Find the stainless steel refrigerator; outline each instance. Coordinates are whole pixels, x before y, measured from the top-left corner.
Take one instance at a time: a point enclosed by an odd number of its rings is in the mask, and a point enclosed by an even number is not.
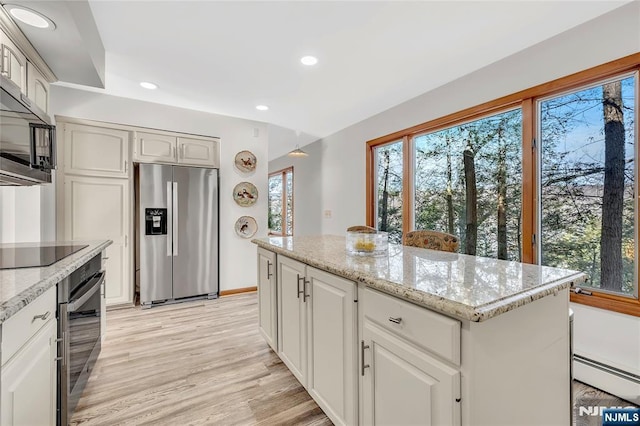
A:
[[[140,301],[143,307],[149,307],[154,303],[170,301],[195,296],[217,297],[219,289],[219,230],[218,219],[219,213],[218,170],[212,169],[153,164],[140,164],[138,171],[138,210],[139,269]]]

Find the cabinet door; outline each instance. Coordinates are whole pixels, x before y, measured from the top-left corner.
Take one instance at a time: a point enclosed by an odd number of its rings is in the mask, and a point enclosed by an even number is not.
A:
[[[183,164],[208,166],[211,167],[218,167],[217,154],[217,145],[214,141],[186,138],[181,137],[177,139],[178,155],[178,163]]]
[[[356,288],[355,283],[314,268],[307,267],[308,292],[307,305],[307,315],[308,363],[307,386],[308,392],[336,425],[357,425],[357,341]]]
[[[277,352],[277,319],[276,280],[275,276],[276,262],[276,254],[259,247],[258,250],[258,295],[259,317],[259,328],[263,336],[272,349]]]
[[[36,106],[46,113],[49,114],[49,84],[39,71],[29,62],[27,62],[27,96]]]
[[[91,176],[128,178],[129,173],[129,131],[92,126],[64,123],[64,174],[71,174]]]
[[[64,183],[65,211],[65,237],[70,240],[81,241],[105,239],[113,240],[113,244],[106,248],[106,300],[107,304],[128,303],[132,301],[131,279],[129,273],[131,264],[129,243],[130,227],[130,192],[129,181],[122,179],[100,178],[66,175]]]
[[[455,400],[460,398],[460,373],[456,370],[420,351],[365,318],[362,340],[364,357],[361,361],[365,365],[362,369],[363,425],[460,425],[460,403]]]
[[[140,132],[136,132],[136,141],[134,151],[134,160],[144,163],[176,163],[177,158],[176,151],[177,139],[173,136]]]
[[[57,333],[56,320],[50,320],[48,324],[26,343],[14,357],[2,367],[1,376],[1,392],[0,422],[3,426],[22,425],[56,425],[56,406],[57,372],[55,359],[57,346],[55,341]]]
[[[277,259],[278,327],[278,340],[279,356],[302,385],[306,387],[306,365],[307,361],[306,324],[306,310],[307,304],[303,293],[304,289],[305,265],[294,260],[279,255]]]
[[[26,93],[27,89],[26,78],[26,70],[27,62],[26,57],[9,38],[4,32],[0,31],[0,71],[2,75],[9,79],[19,87],[22,93]]]

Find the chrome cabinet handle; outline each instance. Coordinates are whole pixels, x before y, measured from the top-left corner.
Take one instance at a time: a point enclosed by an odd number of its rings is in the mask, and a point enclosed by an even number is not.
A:
[[[47,320],[51,313],[52,312],[48,311],[46,313],[39,315],[35,315],[32,320],[32,323],[38,319],[45,321]]]
[[[364,357],[364,353],[365,349],[369,349],[370,347],[369,345],[365,345],[365,344],[364,340],[361,340],[361,375],[364,376],[365,374],[365,369],[370,367],[370,365],[369,364],[365,364]]]
[[[303,300],[306,304],[306,298],[310,297],[309,293],[308,295],[307,292],[307,284],[311,283],[307,280],[306,281],[306,277],[303,277]]]
[[[271,262],[267,260],[267,279],[270,279],[273,275],[271,271],[271,266],[272,266]]]
[[[396,324],[400,324],[402,322],[402,318],[400,317],[395,318],[393,317],[389,317],[389,321]]]
[[[304,277],[301,277],[298,273],[297,276],[297,296],[298,300],[300,298],[300,294],[304,294],[304,289],[302,290],[300,290],[300,281],[301,279],[304,280]]]

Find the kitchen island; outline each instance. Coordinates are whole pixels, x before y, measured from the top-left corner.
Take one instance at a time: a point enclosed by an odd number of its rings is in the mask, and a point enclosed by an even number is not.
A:
[[[258,281],[261,333],[335,424],[378,424],[565,425],[569,423],[570,409],[568,294],[570,286],[583,283],[587,276],[579,272],[390,244],[387,255],[376,257],[349,255],[346,250],[344,236],[310,236],[306,237],[275,237],[251,240],[258,245]]]

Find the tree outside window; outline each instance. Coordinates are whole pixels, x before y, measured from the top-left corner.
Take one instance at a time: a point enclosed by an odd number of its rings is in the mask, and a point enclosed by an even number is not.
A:
[[[275,172],[269,175],[268,184],[269,191],[268,196],[268,219],[269,235],[293,236],[293,167]]]

